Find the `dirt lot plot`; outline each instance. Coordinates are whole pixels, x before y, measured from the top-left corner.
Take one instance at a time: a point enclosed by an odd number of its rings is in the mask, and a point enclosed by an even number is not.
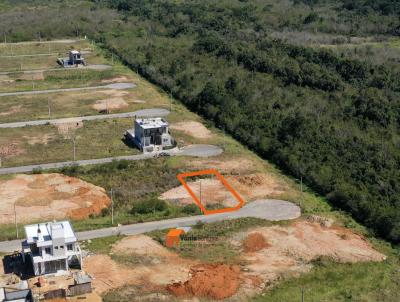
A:
[[[181,131],[193,137],[203,139],[210,138],[212,135],[211,131],[208,129],[201,123],[194,121],[182,121],[184,122],[180,122],[169,125],[171,129]]]
[[[332,257],[335,261],[344,262],[381,261],[385,259],[384,255],[378,252],[361,236],[354,233],[348,229],[331,225],[329,221],[322,219],[301,220],[286,226],[257,227],[245,232],[232,235],[229,240],[233,248],[240,250],[240,265],[222,263],[210,264],[203,264],[194,259],[183,258],[177,253],[166,248],[146,235],[140,235],[126,237],[114,244],[110,255],[95,255],[88,257],[85,261],[85,270],[94,277],[95,293],[104,294],[110,290],[122,288],[129,291],[129,287],[135,288],[135,296],[147,296],[146,288],[152,288],[152,294],[161,294],[167,302],[169,294],[190,301],[198,301],[198,298],[205,298],[211,301],[225,299],[229,301],[244,301],[259,293],[265,288],[273,285],[286,277],[308,272],[313,266],[312,261],[322,256]],[[117,262],[112,258],[127,255],[133,257],[151,257],[157,260],[147,265],[128,265]]]
[[[104,190],[104,189],[78,179],[59,174],[21,175],[14,176],[14,179],[0,181],[0,223],[5,224],[14,222],[14,204],[15,204],[19,224],[20,223],[30,222],[40,220],[62,219],[68,217],[75,219],[82,219],[86,218],[91,214],[99,214],[102,208],[106,207],[110,204],[110,200]]]
[[[231,186],[247,201],[267,197],[273,198],[280,195],[286,188],[285,184],[279,182],[274,178],[266,174],[260,173],[255,174],[243,175],[230,175],[225,177]],[[218,179],[214,178],[205,179],[188,182],[189,186],[198,197],[201,197],[203,204],[210,206],[217,205],[221,205],[225,207],[231,207],[236,205],[237,201]],[[193,200],[189,194],[183,186],[179,186],[168,191],[162,194],[160,198],[183,205],[192,204]],[[200,185],[201,187],[201,195],[200,192]]]

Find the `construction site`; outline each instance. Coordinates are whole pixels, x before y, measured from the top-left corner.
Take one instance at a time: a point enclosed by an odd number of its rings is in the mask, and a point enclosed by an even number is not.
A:
[[[0,45],[0,250],[3,260],[0,264],[0,301],[89,301],[248,301],[268,293],[281,284],[313,273],[320,268],[361,266],[388,261],[393,257],[383,245],[367,238],[365,230],[349,217],[335,210],[303,184],[303,179],[290,178],[221,131],[209,125],[183,105],[127,67],[115,56],[86,39],[25,43],[4,43]],[[178,175],[189,175],[183,184]],[[198,173],[205,170],[213,173]]]

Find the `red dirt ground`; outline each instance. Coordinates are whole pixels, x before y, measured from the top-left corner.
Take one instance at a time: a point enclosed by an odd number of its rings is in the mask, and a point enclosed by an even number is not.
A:
[[[14,206],[15,204],[18,220],[18,222],[23,223],[41,220],[63,219],[67,217],[74,219],[85,219],[91,214],[99,214],[101,210],[110,204],[110,200],[104,189],[79,179],[55,173],[50,174],[26,175],[23,174],[17,175],[12,179],[0,181],[0,224],[12,223],[14,220]]]
[[[244,240],[243,244],[243,248],[244,252],[256,252],[261,250],[270,246],[263,235],[259,233],[252,233],[248,235],[248,237]]]
[[[240,268],[237,266],[222,264],[200,264],[191,267],[190,272],[191,278],[187,281],[167,285],[167,290],[176,296],[183,297],[192,297],[190,296],[209,298],[217,300],[221,300],[233,296],[238,291],[241,281],[241,277]]]

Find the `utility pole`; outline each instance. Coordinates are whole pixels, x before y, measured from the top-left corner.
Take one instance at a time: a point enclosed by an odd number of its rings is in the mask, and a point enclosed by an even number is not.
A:
[[[301,291],[301,301],[304,302],[304,289],[302,286]]]
[[[300,185],[301,193],[303,193],[303,180],[302,182],[303,177],[301,175],[300,180]]]
[[[32,90],[36,89],[34,87],[34,81],[33,72],[32,75]]]
[[[172,91],[170,91],[170,112],[172,112]]]
[[[6,33],[4,31],[4,43],[7,44]]]
[[[15,201],[14,203],[14,218],[16,231],[16,235],[17,239],[19,239],[19,235],[17,221],[16,206]]]
[[[50,119],[51,117],[51,112],[50,99],[48,99],[48,113]]]
[[[113,190],[112,187],[110,191],[111,203],[111,222],[113,226],[114,223],[114,203],[113,194]]]
[[[114,65],[114,54],[112,52],[111,56],[112,54],[112,65]]]
[[[199,195],[200,199],[200,203],[202,203],[202,182],[200,178],[200,190]]]
[[[76,143],[75,138],[76,137],[72,138],[73,146],[73,161],[77,160],[76,159]]]

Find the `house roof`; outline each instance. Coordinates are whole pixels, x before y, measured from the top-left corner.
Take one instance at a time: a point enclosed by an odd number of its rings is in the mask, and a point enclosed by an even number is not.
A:
[[[28,245],[30,243],[41,242],[52,241],[53,238],[64,238],[66,242],[74,242],[77,240],[75,234],[69,221],[62,221],[60,222],[50,222],[37,224],[27,225],[25,227],[25,231]]]
[[[166,127],[168,126],[168,122],[162,118],[139,118],[135,120],[137,124],[144,129],[150,129],[155,128]]]

